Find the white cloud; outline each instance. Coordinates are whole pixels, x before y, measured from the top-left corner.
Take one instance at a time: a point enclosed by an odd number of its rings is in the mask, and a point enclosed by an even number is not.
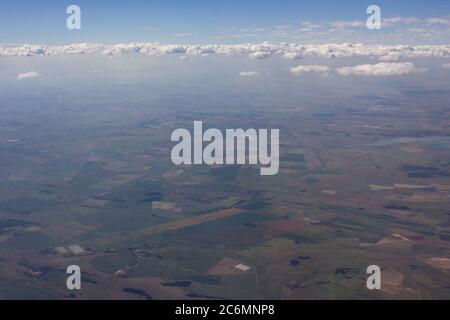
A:
[[[421,21],[422,20],[416,17],[392,17],[390,18],[383,18],[382,21],[382,26],[391,26],[401,24],[407,24],[420,23]]]
[[[288,52],[284,54],[283,57],[291,60],[301,59],[303,57],[300,53],[294,52]]]
[[[275,27],[275,29],[280,30],[285,30],[290,29],[294,26],[290,25],[279,25]]]
[[[257,51],[259,52],[250,53],[249,56],[250,58],[255,59],[264,59],[269,58],[272,54],[271,52],[267,52]]]
[[[239,75],[241,77],[250,77],[259,75],[259,73],[255,71],[242,71],[244,72],[240,72]]]
[[[426,19],[426,21],[429,25],[430,24],[443,25],[450,26],[450,18],[430,18]]]
[[[31,72],[22,73],[17,75],[16,79],[19,80],[23,80],[35,78],[39,76],[39,74],[38,72],[30,71]]]
[[[424,19],[412,16],[408,17],[404,17],[398,16],[396,17],[390,17],[382,19],[382,26],[393,26],[403,24],[403,25],[412,24],[433,24],[450,25],[450,18],[428,18]],[[332,26],[341,28],[348,27],[366,27],[366,21],[362,20],[341,20],[339,21],[335,21],[328,24],[332,25]]]
[[[443,68],[448,69],[450,69],[450,63],[447,63],[443,65]]]
[[[402,55],[402,53],[400,52],[389,52],[389,53],[385,55],[378,58],[381,61],[397,61],[401,59]]]
[[[289,70],[292,74],[297,75],[304,73],[318,73],[322,74],[330,72],[332,70],[328,67],[323,65],[298,65],[300,66],[293,67]]]
[[[385,76],[404,75],[408,75],[413,73],[425,71],[425,69],[415,67],[411,62],[407,62],[403,63],[387,63],[369,64],[365,64],[353,66],[347,66],[336,69],[336,72],[340,75],[347,76],[351,75],[364,76]]]
[[[148,26],[145,26],[141,27],[142,30],[154,32],[159,31],[159,28],[157,27]]]
[[[304,57],[331,58],[342,58],[361,57],[376,58],[386,61],[391,61],[401,59],[424,58],[450,58],[450,45],[423,45],[419,46],[399,45],[367,45],[359,43],[325,44],[306,44],[286,43],[276,44],[264,42],[257,44],[245,44],[225,45],[215,44],[193,45],[181,45],[177,44],[167,45],[156,43],[122,43],[110,45],[90,43],[83,43],[58,46],[36,45],[8,46],[0,46],[0,57],[15,56],[51,56],[93,54],[101,53],[105,55],[134,54],[141,54],[151,56],[160,56],[172,54],[182,54],[188,56],[200,56],[213,54],[236,55],[246,55],[254,59],[264,59],[276,55],[291,59],[296,59]]]
[[[323,26],[320,24],[309,21],[305,21],[307,22],[302,22],[301,25],[305,27],[313,29],[317,28],[321,28]]]
[[[263,32],[269,30],[266,28],[244,28],[237,30],[240,32],[254,33],[258,33]]]
[[[290,72],[295,75],[306,73],[328,74],[335,73],[342,76],[348,76],[352,75],[363,76],[383,76],[404,75],[408,75],[414,73],[427,71],[425,70],[427,69],[415,67],[411,62],[407,62],[403,63],[386,63],[368,64],[364,64],[353,66],[346,66],[335,69],[334,70],[327,66],[323,65],[301,65],[291,68]]]
[[[340,21],[336,21],[331,23],[332,26],[337,27],[362,27],[366,25],[366,22],[361,20],[342,20]]]
[[[194,33],[190,33],[186,32],[187,33],[178,33],[172,34],[169,36],[176,37],[190,37],[195,35]]]

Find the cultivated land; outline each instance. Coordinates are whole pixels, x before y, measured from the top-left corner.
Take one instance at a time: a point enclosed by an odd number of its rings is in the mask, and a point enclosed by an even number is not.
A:
[[[64,299],[238,299],[242,298],[307,299],[425,299],[450,298],[450,113],[448,92],[436,97],[431,90],[416,91],[412,99],[407,91],[400,95],[387,90],[381,97],[353,95],[344,101],[324,95],[319,106],[309,98],[289,100],[279,96],[264,97],[225,92],[219,98],[195,93],[145,98],[144,93],[118,90],[106,93],[83,92],[82,98],[58,100],[58,92],[49,98],[30,93],[25,101],[3,92],[0,125],[0,298]],[[275,176],[260,176],[259,166],[174,166],[170,159],[170,133],[177,128],[192,128],[193,120],[203,120],[205,125],[218,128],[280,128],[280,173]],[[82,291],[67,291],[65,267],[78,264],[83,271]],[[381,292],[366,290],[366,267],[373,264],[379,265],[383,271]]]

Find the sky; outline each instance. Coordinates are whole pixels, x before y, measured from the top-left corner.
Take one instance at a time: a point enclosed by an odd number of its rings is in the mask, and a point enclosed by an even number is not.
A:
[[[213,43],[259,43],[264,41],[279,42],[297,42],[314,43],[341,42],[431,44],[449,43],[450,13],[450,0],[434,0],[430,1],[416,0],[377,1],[351,0],[346,1],[324,0],[307,1],[293,0],[268,1],[262,0],[235,1],[175,0],[156,1],[145,0],[116,1],[118,0],[28,1],[2,1],[0,8],[0,44],[62,44],[84,42],[114,43],[123,42],[146,42],[202,44]],[[368,15],[365,8],[373,3],[381,8],[382,18],[387,20],[382,29],[370,31],[364,26]],[[82,30],[67,30],[66,25],[67,14],[65,9],[72,4],[80,5],[82,16]]]
[[[233,81],[268,81],[277,77],[286,81],[296,81],[315,78],[337,82],[346,79],[386,79],[386,77],[408,79],[439,77],[447,79],[450,68],[450,0],[416,0],[338,1],[334,0],[222,1],[187,0],[181,1],[119,1],[115,0],[27,1],[1,1],[0,13],[0,82],[21,86],[48,83],[58,84],[65,79],[70,82],[75,79],[102,80],[112,79],[115,83],[128,83],[138,80],[149,80],[155,72],[162,82],[166,70],[172,70],[174,82],[188,74],[185,83],[202,74],[208,74],[208,80],[200,80],[200,84],[226,76]],[[70,30],[65,26],[69,15],[66,11],[69,5],[78,5],[81,9],[81,30]],[[369,16],[366,9],[370,5],[378,5],[381,10],[381,30],[368,30],[366,23]],[[75,64],[75,69],[67,69],[70,64]],[[220,65],[227,66],[217,73]]]

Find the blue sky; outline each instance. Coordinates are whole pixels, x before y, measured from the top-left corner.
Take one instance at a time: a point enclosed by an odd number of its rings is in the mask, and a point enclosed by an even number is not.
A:
[[[139,41],[144,42],[157,41],[163,43],[228,43],[274,41],[314,41],[323,37],[323,41],[349,41],[359,41],[364,37],[356,32],[365,32],[364,27],[339,34],[333,32],[329,34],[307,33],[304,23],[363,20],[367,18],[366,9],[369,4],[378,4],[382,10],[382,17],[414,17],[423,19],[450,16],[450,1],[444,0],[425,1],[421,0],[371,1],[338,1],[334,0],[296,1],[287,0],[273,1],[212,1],[142,1],[86,0],[68,1],[22,1],[2,1],[0,12],[0,43],[5,44],[39,43],[54,44],[81,42],[101,42],[106,43]],[[82,11],[82,31],[68,31],[65,26],[67,15],[65,11],[69,4],[78,4]],[[293,31],[288,34],[272,31],[288,25]],[[421,23],[405,26],[409,28],[418,28]],[[384,40],[381,31],[375,41]],[[432,41],[439,41],[443,37],[438,35]],[[396,35],[400,40],[408,35]],[[448,35],[448,26],[444,30]],[[430,39],[429,35],[423,39]],[[440,41],[447,41],[447,37]]]

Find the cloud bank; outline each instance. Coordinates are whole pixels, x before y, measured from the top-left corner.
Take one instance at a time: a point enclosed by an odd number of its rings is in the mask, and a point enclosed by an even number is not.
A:
[[[404,75],[408,75],[413,73],[427,71],[424,69],[415,67],[411,62],[407,62],[403,63],[387,63],[369,64],[365,64],[354,66],[348,66],[339,68],[336,70],[337,74],[345,76],[353,75],[362,76],[381,76]]]
[[[409,75],[414,73],[427,71],[425,69],[416,67],[412,62],[406,62],[404,63],[386,63],[368,64],[364,64],[353,66],[345,66],[333,70],[327,66],[321,65],[301,65],[291,68],[290,72],[295,75],[299,75],[303,73],[308,73],[327,74],[333,72],[338,75],[345,76],[390,76]]]
[[[265,42],[258,44],[247,44],[225,45],[221,44],[191,45],[164,45],[157,43],[122,43],[110,45],[94,43],[82,43],[58,46],[38,45],[5,46],[0,48],[0,57],[60,56],[65,55],[98,54],[108,55],[131,54],[141,54],[149,56],[162,56],[172,54],[181,54],[185,56],[201,56],[215,54],[232,55],[246,55],[254,59],[266,59],[276,55],[291,59],[299,59],[307,57],[334,58],[369,57],[378,59],[382,61],[396,61],[401,59],[424,58],[450,58],[450,45],[422,45],[418,46],[400,45],[367,45],[359,43],[325,44],[304,44],[286,43],[276,44]]]

